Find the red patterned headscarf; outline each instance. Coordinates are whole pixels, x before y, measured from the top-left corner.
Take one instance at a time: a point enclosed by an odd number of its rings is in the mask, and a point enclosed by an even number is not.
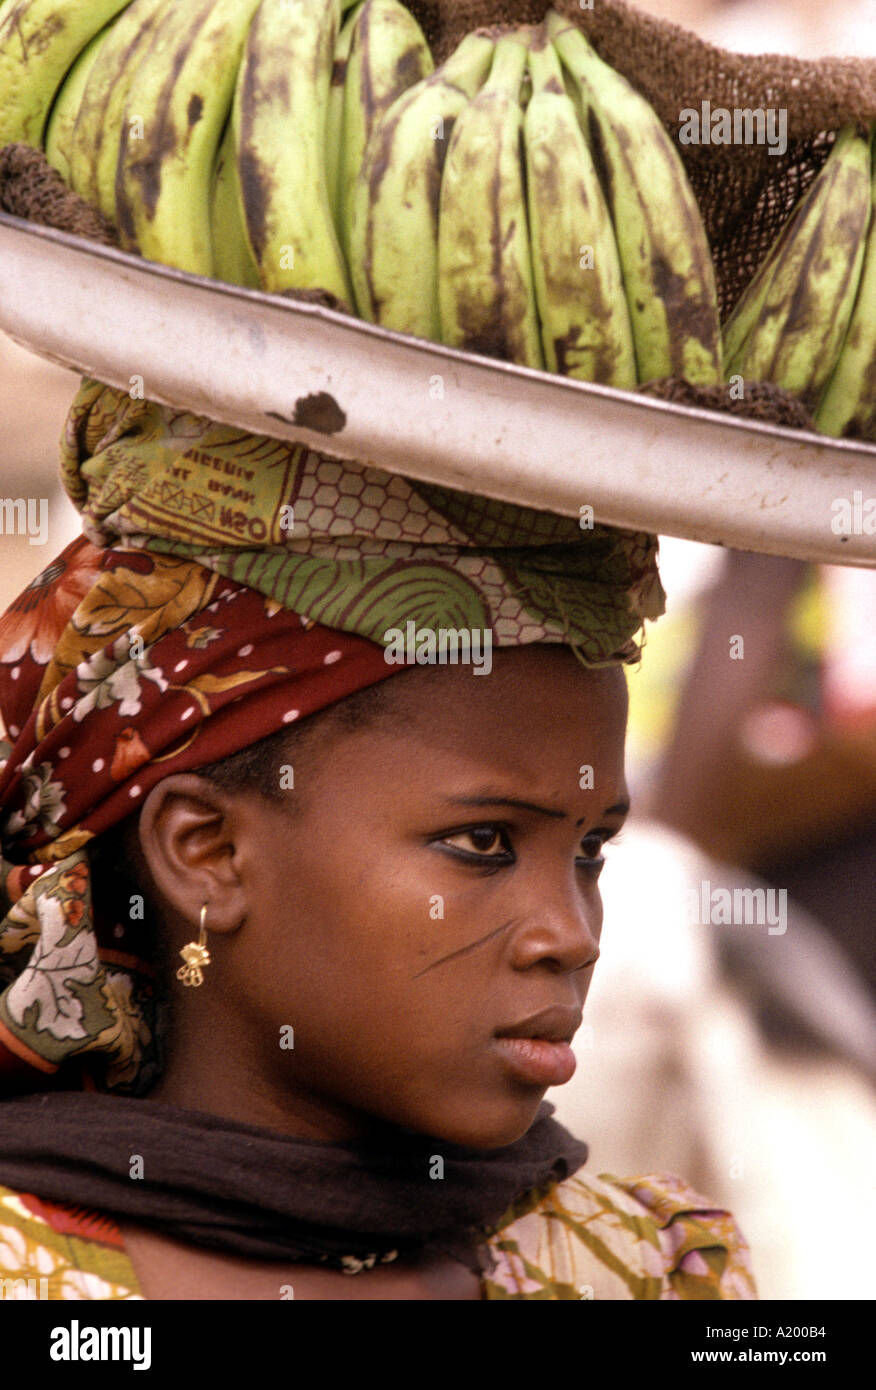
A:
[[[89,842],[136,810],[151,787],[167,775],[209,764],[404,668],[386,664],[382,646],[361,637],[306,621],[269,598],[188,560],[123,549],[100,550],[84,539],[75,542],[27,588],[0,620],[0,836],[0,1003],[0,1088],[36,1089],[65,1064],[77,1083],[138,1095],[150,1087],[160,1070],[155,987],[147,933],[139,920],[99,920],[93,911]]]

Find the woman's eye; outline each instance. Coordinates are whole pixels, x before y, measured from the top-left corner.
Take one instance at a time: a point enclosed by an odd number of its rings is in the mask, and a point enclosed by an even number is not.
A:
[[[486,858],[506,857],[509,852],[509,847],[503,838],[502,832],[495,826],[474,827],[474,828],[444,837],[444,843],[451,844],[467,852]]]
[[[485,860],[512,860],[515,854],[506,831],[500,826],[488,824],[474,827],[442,837],[440,843],[458,850],[467,855]],[[596,830],[581,839],[577,860],[588,870],[600,869],[604,862],[603,850],[609,834]]]

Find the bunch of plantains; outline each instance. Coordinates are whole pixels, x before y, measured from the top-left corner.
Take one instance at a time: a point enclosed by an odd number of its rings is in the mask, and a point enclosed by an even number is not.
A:
[[[577,27],[550,10],[541,24],[477,29],[437,69],[420,26],[400,0],[71,0],[0,0],[0,145],[19,140],[41,147],[68,184],[115,224],[123,248],[182,270],[272,292],[321,290],[345,310],[388,328],[534,368],[623,388],[666,376],[712,386],[737,373],[798,391],[828,433],[875,437],[876,265],[872,132],[846,130],[721,334],[710,244],[677,148],[653,109],[622,76],[601,60]]]
[[[713,269],[703,224],[679,156],[653,110],[622,77],[600,60],[579,31],[550,12],[543,26],[469,35],[441,68],[424,78],[389,107],[372,136],[353,190],[349,233],[350,265],[359,314],[390,328],[533,367],[620,387],[675,374],[702,385],[721,381],[721,341]]]
[[[862,131],[847,125],[839,133],[825,165],[799,203],[724,327],[726,374],[770,381],[795,393],[813,413],[819,432],[876,441],[876,170],[873,166],[874,130]]]

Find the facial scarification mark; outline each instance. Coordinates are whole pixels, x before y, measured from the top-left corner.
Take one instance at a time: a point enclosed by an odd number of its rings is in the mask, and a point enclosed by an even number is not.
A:
[[[296,401],[294,413],[291,417],[272,411],[267,413],[270,417],[287,424],[305,428],[317,433],[329,435],[338,434],[345,428],[347,421],[346,415],[337,402],[329,393],[321,392],[300,398]]]
[[[451,952],[428,965],[414,975],[411,979],[417,979],[439,966],[454,960],[458,960],[466,957],[513,926],[515,919],[510,919],[484,936],[465,946]]]

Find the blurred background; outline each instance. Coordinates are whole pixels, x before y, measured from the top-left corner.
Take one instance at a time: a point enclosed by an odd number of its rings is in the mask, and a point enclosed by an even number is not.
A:
[[[733,1211],[751,1247],[761,1298],[865,1299],[876,1293],[868,1252],[876,1233],[876,1034],[874,928],[876,924],[876,571],[819,567],[662,538],[660,559],[669,612],[651,631],[641,668],[631,674],[630,778],[635,814],[602,872],[605,919],[602,950],[576,1048],[579,1065],[573,1082],[550,1093],[561,1119],[590,1142],[592,1170],[626,1174],[661,1170],[681,1174],[708,1197]],[[871,0],[636,0],[643,8],[736,52],[876,56],[876,4]],[[786,892],[787,930],[720,920],[723,913],[689,909],[718,888]],[[732,635],[744,635],[744,660],[728,659]]]
[[[876,1239],[873,1156],[876,1151],[876,1020],[873,938],[876,910],[876,572],[822,567],[663,539],[661,566],[669,600],[668,615],[650,630],[643,664],[630,674],[629,778],[636,812],[602,873],[606,916],[602,953],[576,1047],[580,1066],[571,1084],[548,1093],[562,1119],[591,1145],[590,1171],[617,1175],[675,1172],[736,1216],[748,1240],[762,1298],[864,1299],[876,1296],[871,1249]],[[56,483],[58,442],[79,377],[26,353],[0,333],[0,494],[49,499],[49,545],[43,549],[18,536],[0,536],[0,612],[79,531],[78,517]],[[875,0],[639,0],[639,6],[739,52],[876,55]],[[708,919],[722,914],[690,910],[716,889],[774,889],[774,905],[786,894],[786,930]],[[744,636],[744,660],[730,659],[730,638]]]

